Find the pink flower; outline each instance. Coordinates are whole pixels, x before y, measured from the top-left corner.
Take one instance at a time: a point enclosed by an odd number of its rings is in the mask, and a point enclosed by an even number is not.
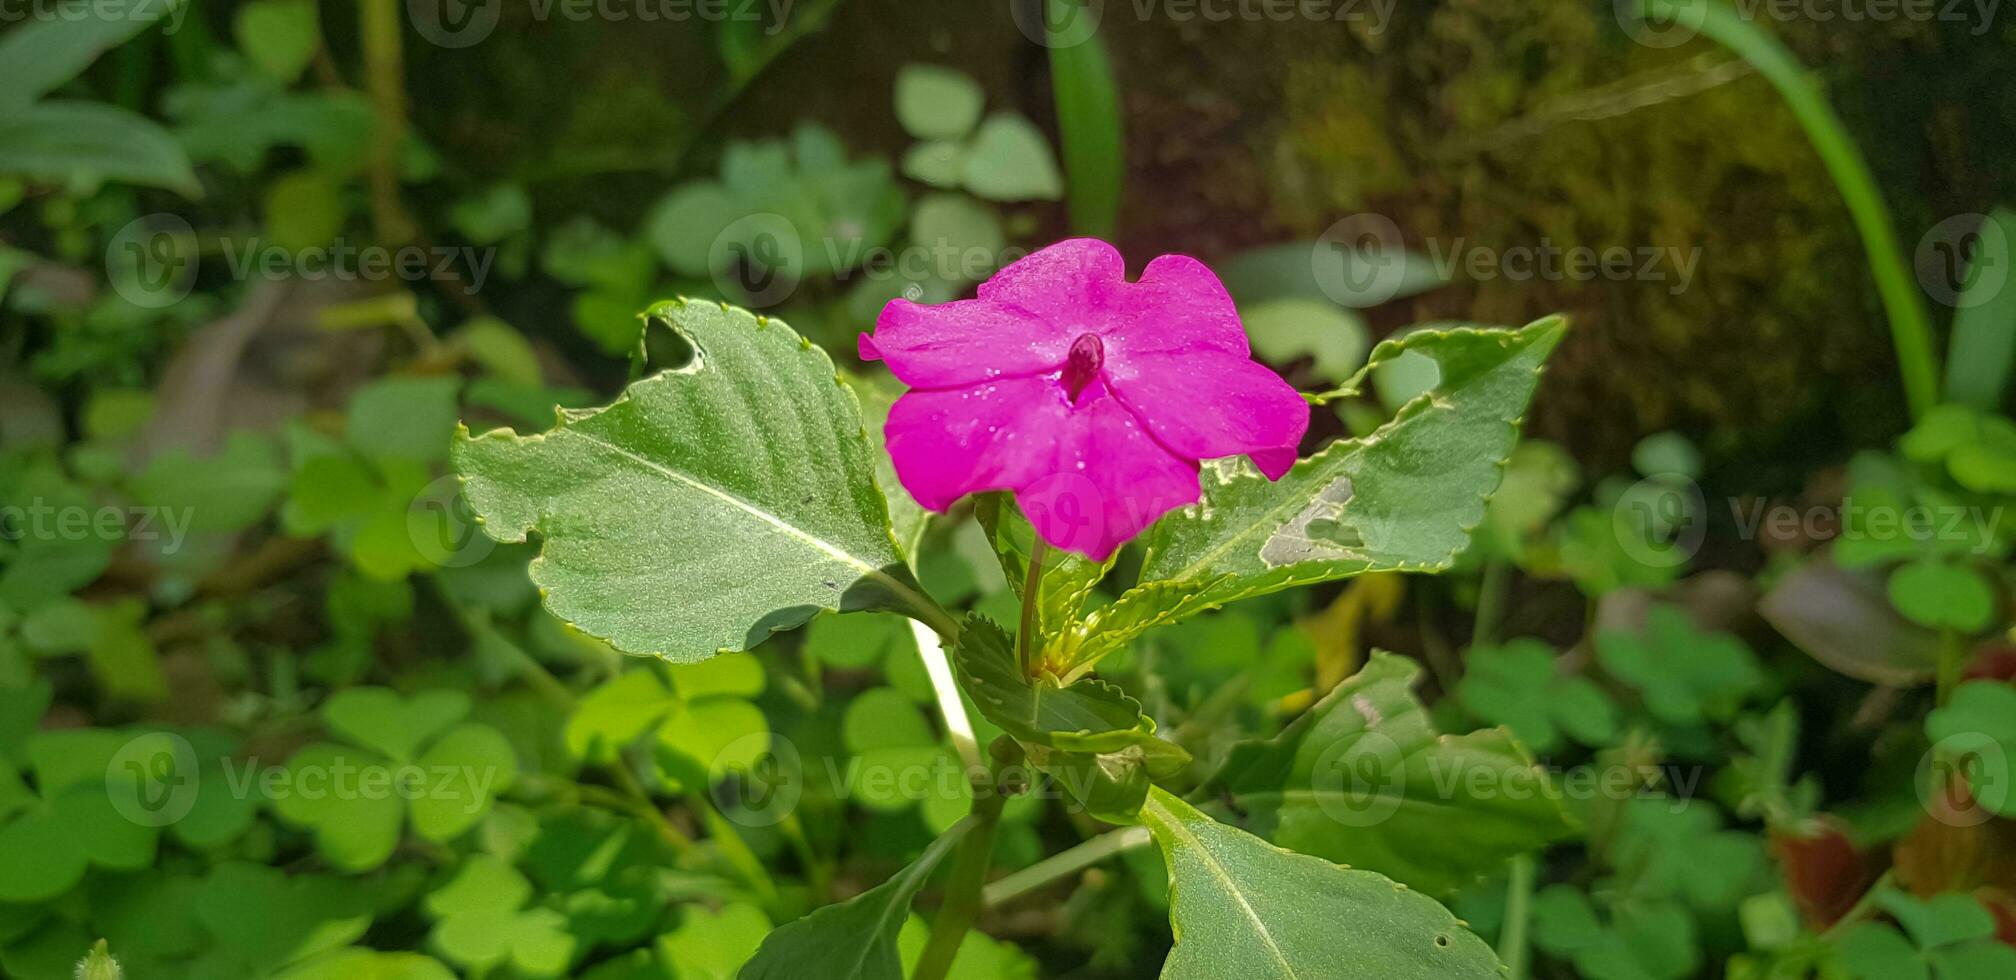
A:
[[[1006,267],[978,289],[977,298],[929,307],[898,299],[884,307],[873,335],[859,339],[862,358],[883,361],[911,389],[895,403],[885,428],[887,446],[902,485],[926,508],[943,512],[964,494],[1009,489],[1040,535],[1051,545],[1102,560],[1165,513],[1200,498],[1198,460],[1245,454],[1272,480],[1291,468],[1310,416],[1304,399],[1271,370],[1253,360],[1233,303],[1217,277],[1194,258],[1167,254],[1149,263],[1138,282],[1126,282],[1123,258],[1111,245],[1091,238],[1053,244]]]

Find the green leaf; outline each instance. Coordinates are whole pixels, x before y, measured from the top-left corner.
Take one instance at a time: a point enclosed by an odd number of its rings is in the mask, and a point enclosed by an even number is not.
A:
[[[997,625],[976,612],[967,617],[953,658],[961,686],[985,717],[1019,740],[1078,752],[1113,752],[1153,737],[1154,723],[1142,714],[1140,703],[1104,680],[1088,679],[1060,688],[1049,678],[1032,681],[1018,668],[1013,640]]]
[[[1500,977],[1502,969],[1490,948],[1436,901],[1372,872],[1344,868],[1318,858],[1276,848],[1244,832],[1215,822],[1160,788],[1153,789],[1141,813],[1169,867],[1171,925],[1177,940],[1161,973],[1163,980],[1465,980]]]
[[[454,377],[388,377],[370,383],[352,395],[347,414],[347,439],[358,451],[373,459],[392,457],[408,460],[432,461],[444,458],[456,429],[456,394],[461,381]]]
[[[0,902],[40,902],[61,894],[81,880],[90,858],[62,824],[62,818],[50,807],[37,805],[0,828]]]
[[[1101,238],[1113,238],[1124,182],[1125,158],[1121,108],[1117,82],[1102,39],[1096,32],[1075,44],[1047,44],[1054,100],[1069,188],[1069,208],[1074,234]],[[1058,8],[1078,0],[1041,0],[1052,8],[1048,22],[1069,23],[1071,18]]]
[[[1930,629],[1951,630],[1963,633],[1976,633],[1990,625],[1994,612],[1995,595],[1991,587],[1976,571],[1932,557],[1905,564],[1890,574],[1887,587],[1889,598],[1899,613],[1913,622]]]
[[[1458,736],[1440,735],[1412,690],[1421,672],[1412,660],[1377,652],[1369,662],[1271,741],[1236,744],[1209,787],[1227,793],[1250,829],[1284,847],[1383,873],[1424,891],[1446,894],[1496,869],[1509,858],[1571,835],[1575,828],[1556,789],[1523,748],[1500,728]]]
[[[972,78],[959,71],[934,65],[910,64],[900,68],[895,81],[895,115],[907,133],[920,140],[963,138],[979,120],[984,101],[984,92]]]
[[[315,0],[256,0],[238,10],[233,22],[234,34],[240,49],[263,72],[284,83],[292,83],[307,66],[320,42],[317,6]]]
[[[983,716],[1022,743],[1031,764],[1055,776],[1093,817],[1115,823],[1132,822],[1146,796],[1151,778],[1173,776],[1189,763],[1189,755],[1179,746],[1156,737],[1154,722],[1142,714],[1139,703],[1108,682],[1088,678],[1060,688],[1048,675],[1032,682],[1020,670],[1012,640],[996,625],[977,612],[967,617],[953,658],[960,685]]]
[[[363,948],[346,948],[337,950],[291,967],[274,976],[274,980],[454,980],[454,974],[437,960],[421,954],[406,952],[384,952]]]
[[[180,144],[165,128],[145,117],[113,105],[67,100],[44,100],[0,115],[0,175],[63,182],[82,176],[170,189],[188,197],[201,197],[201,187]],[[28,31],[15,31],[8,36],[11,41]]]
[[[217,943],[245,965],[242,969],[224,972],[230,975],[258,975],[346,945],[363,936],[373,919],[367,895],[348,881],[325,876],[289,876],[277,869],[234,861],[213,868],[195,900],[196,916]]]
[[[1761,691],[1769,681],[1755,655],[1738,639],[1727,634],[1697,631],[1681,609],[1663,604],[1650,609],[1645,631],[1606,630],[1596,635],[1597,659],[1610,674],[1641,692],[1648,711],[1660,721],[1675,725],[1698,725],[1707,720],[1729,720],[1749,697]]]
[[[619,751],[656,725],[679,705],[677,699],[650,670],[636,669],[626,671],[581,697],[564,730],[564,740],[572,757],[586,761],[605,762],[613,760]]]
[[[949,140],[935,140],[916,144],[906,150],[901,159],[900,168],[904,175],[925,184],[940,188],[956,188],[962,179],[965,165],[965,146],[961,143]]]
[[[1601,689],[1584,677],[1559,675],[1554,650],[1542,641],[1522,637],[1496,647],[1475,647],[1465,655],[1466,671],[1455,693],[1466,708],[1484,722],[1506,726],[1530,748],[1544,755],[1561,748],[1563,732],[1582,744],[1602,747],[1614,737],[1619,723],[1617,707]]]
[[[912,902],[938,864],[971,829],[971,821],[963,821],[929,845],[919,858],[891,879],[845,902],[826,906],[771,932],[738,976],[739,980],[801,980],[813,976],[826,980],[904,980],[897,942]]]
[[[1947,704],[1932,711],[1926,718],[1926,734],[1945,758],[1957,761],[1969,780],[1976,798],[1988,809],[2016,819],[2016,796],[2008,788],[2009,760],[2016,757],[2016,689],[2006,683],[1991,681],[1970,681],[1955,688]]]
[[[423,690],[408,698],[384,687],[357,687],[338,692],[325,701],[321,712],[330,730],[361,746],[375,749],[397,762],[415,760],[421,744],[460,720],[471,709],[468,695],[456,689]]]
[[[529,571],[555,615],[624,650],[688,663],[752,647],[773,632],[797,626],[822,609],[928,608],[892,541],[885,498],[874,482],[874,461],[854,397],[836,378],[830,359],[780,322],[759,319],[740,309],[681,300],[652,309],[697,349],[692,366],[637,382],[605,410],[566,413],[558,429],[526,438],[503,430],[457,438],[453,460],[466,481],[465,494],[492,537],[516,543],[536,529],[545,540]]]
[[[532,896],[532,886],[509,862],[489,854],[473,854],[468,858],[445,885],[429,893],[422,902],[428,916],[438,919],[459,912],[498,909],[518,909]]]
[[[221,452],[200,459],[181,449],[172,449],[154,457],[146,469],[128,484],[128,489],[142,506],[154,507],[164,517],[180,517],[181,529],[202,532],[226,532],[240,530],[264,518],[289,484],[289,475],[274,441],[243,430],[232,434]],[[180,546],[174,527],[160,528],[166,547]]]
[[[2016,354],[2016,290],[2008,289],[2012,248],[2016,243],[2016,212],[2000,206],[1990,213],[1968,256],[1965,288],[1953,303],[1956,307],[1945,371],[1944,397],[1986,411],[1999,406]]]
[[[1272,364],[1285,364],[1304,357],[1310,358],[1315,376],[1331,384],[1346,383],[1364,362],[1370,343],[1366,326],[1358,316],[1330,302],[1312,298],[1292,297],[1265,302],[1241,311],[1241,319],[1257,357]]]
[[[995,114],[983,122],[968,149],[964,162],[964,184],[974,195],[994,201],[1055,200],[1063,196],[1063,181],[1043,133],[1025,118],[1008,114]]]
[[[462,724],[446,732],[415,761],[427,781],[410,799],[409,806],[414,832],[425,841],[446,842],[462,834],[488,813],[497,795],[515,783],[519,769],[511,745],[501,732],[486,725]]]
[[[679,928],[658,938],[657,948],[664,961],[671,966],[676,980],[733,980],[737,973],[755,954],[773,925],[760,908],[745,903],[733,903],[714,911],[695,905],[688,905]]]
[[[178,24],[183,12],[177,10],[178,2],[149,3],[120,8],[115,16],[95,16],[90,0],[70,0],[50,5],[48,12],[56,16],[36,17],[9,30],[0,41],[0,63],[8,66],[8,84],[0,89],[0,116],[16,111],[72,80],[106,51],[123,44],[165,16],[174,15],[171,24]]]
[[[1376,570],[1432,571],[1448,567],[1467,545],[1517,438],[1519,421],[1538,382],[1541,365],[1566,331],[1565,321],[1552,317],[1516,331],[1469,329],[1419,332],[1375,347],[1368,370],[1406,354],[1431,357],[1440,365],[1440,386],[1408,403],[1394,419],[1365,439],[1341,441],[1300,462],[1279,481],[1269,481],[1243,462],[1225,460],[1206,468],[1202,502],[1164,517],[1149,533],[1139,586],[1088,617],[1082,626],[1060,639],[1052,659],[1079,665],[1093,663],[1143,630],[1242,598]]]
[[[803,649],[806,655],[827,666],[844,669],[861,669],[884,664],[890,656],[910,655],[916,648],[908,620],[899,616],[878,613],[822,614],[808,625]]]
[[[875,481],[886,497],[893,536],[903,557],[914,566],[920,554],[922,540],[931,516],[906,490],[895,473],[893,461],[886,449],[884,429],[890,409],[905,389],[887,373],[846,374],[859,400],[862,417],[871,442]]]

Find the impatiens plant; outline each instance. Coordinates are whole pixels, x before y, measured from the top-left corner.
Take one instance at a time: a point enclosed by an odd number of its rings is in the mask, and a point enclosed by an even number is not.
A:
[[[916,620],[925,672],[972,793],[972,809],[888,882],[776,928],[741,970],[740,977],[903,978],[902,926],[941,865],[951,870],[911,977],[937,980],[964,963],[1007,798],[1040,785],[1059,786],[1084,813],[1125,828],[1044,863],[1070,870],[1152,839],[1167,863],[1175,944],[1163,977],[1469,978],[1499,975],[1495,953],[1435,899],[1574,829],[1551,785],[1506,731],[1440,736],[1411,689],[1417,670],[1382,656],[1271,742],[1238,746],[1214,773],[1161,733],[1134,696],[1093,673],[1143,632],[1246,598],[1375,571],[1433,572],[1450,566],[1483,519],[1545,359],[1565,330],[1557,318],[1516,330],[1428,329],[1378,346],[1359,375],[1335,391],[1303,395],[1252,358],[1236,309],[1215,274],[1193,259],[1164,255],[1128,281],[1120,254],[1104,242],[1074,239],[1028,255],[980,287],[976,298],[933,306],[893,300],[859,349],[909,387],[890,403],[877,379],[849,382],[824,352],[780,322],[724,305],[675,299],[647,312],[691,343],[691,362],[637,381],[607,408],[565,411],[549,433],[459,433],[452,456],[470,506],[500,542],[541,541],[529,571],[554,615],[623,651],[689,664],[748,648],[824,613],[881,610]],[[950,609],[933,596],[916,521],[967,507],[1021,601],[1008,616]],[[1376,431],[1299,456],[1314,407],[1347,397],[1403,356],[1424,369],[1429,382]],[[762,768],[735,748],[735,768]]]

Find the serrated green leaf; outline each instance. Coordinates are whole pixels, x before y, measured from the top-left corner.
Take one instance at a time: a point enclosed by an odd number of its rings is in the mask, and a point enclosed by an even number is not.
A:
[[[1223,461],[1206,468],[1202,502],[1165,516],[1150,533],[1139,585],[1060,640],[1052,659],[1079,665],[1092,663],[1146,629],[1235,600],[1374,570],[1435,571],[1449,566],[1482,520],[1546,358],[1565,333],[1565,321],[1551,317],[1518,330],[1419,331],[1376,347],[1366,371],[1409,353],[1432,358],[1441,370],[1439,386],[1408,403],[1393,420],[1365,439],[1336,442],[1271,483],[1243,462]]]
[[[1227,793],[1250,829],[1284,847],[1379,872],[1431,893],[1446,894],[1499,867],[1506,859],[1568,836],[1575,830],[1558,791],[1523,748],[1500,728],[1456,736],[1441,735],[1412,691],[1421,671],[1410,659],[1377,652],[1369,662],[1271,741],[1237,744],[1209,786]]]
[[[527,438],[502,430],[457,440],[454,455],[469,500],[493,537],[515,542],[538,530],[545,540],[530,570],[555,615],[622,649],[687,663],[749,648],[776,631],[798,626],[820,610],[928,608],[897,552],[858,406],[825,355],[783,324],[724,306],[675,300],[652,309],[697,349],[692,366],[636,382],[607,409],[567,413],[558,429]]]
[[[919,858],[889,880],[847,901],[823,907],[772,932],[738,975],[739,980],[803,980],[809,976],[825,980],[904,980],[897,944],[901,928],[908,917],[911,903],[938,864],[969,831],[972,823],[962,822],[928,846]]]
[[[953,658],[962,689],[969,694],[985,717],[1019,740],[1077,752],[1113,752],[1153,737],[1154,723],[1142,714],[1140,703],[1106,681],[1091,679],[1060,687],[1051,679],[1030,680],[1019,668],[1012,639],[997,625],[976,612],[967,617]]]
[[[1491,949],[1435,900],[1375,873],[1343,868],[1322,859],[1277,848],[1247,833],[1217,823],[1160,788],[1152,790],[1141,814],[1161,849],[1169,868],[1171,925],[1177,940],[1160,975],[1165,980],[1462,980],[1498,978],[1502,969]]]
[[[978,613],[968,615],[953,658],[960,685],[983,716],[1022,743],[1031,764],[1056,778],[1092,817],[1115,823],[1132,822],[1144,800],[1152,778],[1173,775],[1190,762],[1183,748],[1156,737],[1154,722],[1141,713],[1140,704],[1109,682],[1088,678],[1060,687],[1047,675],[1033,682],[1021,672],[1012,640],[998,626]]]

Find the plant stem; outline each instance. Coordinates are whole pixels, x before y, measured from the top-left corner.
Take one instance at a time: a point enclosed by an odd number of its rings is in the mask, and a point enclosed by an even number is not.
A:
[[[371,201],[374,226],[381,245],[391,247],[407,244],[417,231],[399,202],[399,167],[406,133],[405,94],[402,40],[402,9],[397,0],[363,0],[359,12],[367,85],[375,115],[370,174]]]
[[[1963,639],[1949,628],[1941,630],[1936,667],[1936,705],[1942,707],[1946,705],[1964,673],[1967,648]]]
[[[1510,879],[1508,883],[1505,917],[1496,952],[1499,958],[1508,968],[1508,980],[1526,980],[1529,953],[1527,935],[1531,911],[1531,903],[1537,876],[1537,860],[1531,852],[1514,856],[1510,862]]]
[[[1471,642],[1472,648],[1496,643],[1498,630],[1503,620],[1504,610],[1511,581],[1510,566],[1502,561],[1494,559],[1486,561],[1483,568]]]
[[[912,621],[912,630],[918,650],[954,748],[969,775],[986,772],[987,768],[981,756],[973,724],[967,712],[953,673],[946,648],[953,640],[941,637],[922,622]]]
[[[991,867],[996,833],[1006,798],[995,785],[988,785],[984,792],[977,786],[974,813],[976,824],[961,843],[950,875],[945,898],[931,927],[930,937],[910,980],[944,980],[968,932],[982,907],[982,893],[987,873]]]
[[[1700,33],[1726,46],[1752,65],[1775,87],[1808,137],[1843,198],[1861,238],[1890,327],[1907,401],[1914,419],[1939,402],[1940,394],[1930,319],[1900,245],[1888,210],[1865,159],[1848,135],[1846,128],[1813,78],[1778,39],[1748,21],[1726,4],[1704,0],[1641,0],[1645,14],[1696,24]]]
[[[1132,826],[1110,832],[1086,841],[990,884],[982,892],[983,906],[990,907],[1000,905],[1106,859],[1145,846],[1153,837],[1144,826]]]
[[[1037,536],[1029,557],[1022,593],[1021,611],[1017,636],[1018,661],[1025,677],[1035,677],[1035,671],[1030,652],[1031,638],[1038,630],[1038,603],[1044,566],[1049,547],[1041,537]]]

